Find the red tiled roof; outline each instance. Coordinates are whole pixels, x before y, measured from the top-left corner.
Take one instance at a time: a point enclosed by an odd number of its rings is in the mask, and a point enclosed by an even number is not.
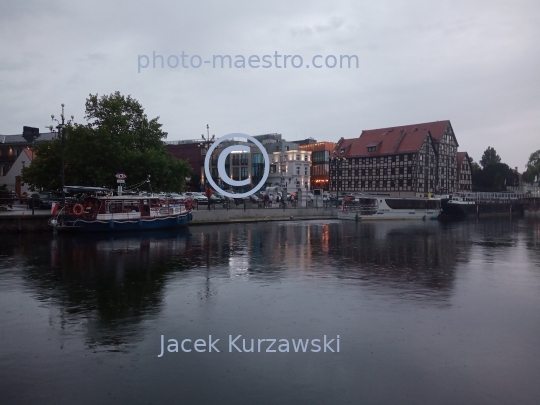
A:
[[[467,152],[457,152],[457,161],[458,171],[461,166],[463,161],[466,155],[468,158],[468,156]]]
[[[414,131],[416,128],[430,131],[431,135],[435,142],[440,142],[442,139],[447,128],[450,124],[450,120],[442,120],[444,121],[439,121],[400,126],[368,130],[363,130],[360,136],[376,134],[381,134],[387,132],[399,132],[402,130],[409,132]]]
[[[24,148],[23,150],[26,154],[30,160],[31,161],[35,158],[35,154],[32,150],[28,148]]]
[[[421,147],[426,137],[430,134],[429,130],[414,127],[411,131],[400,130],[386,131],[377,130],[363,131],[359,138],[345,139],[335,148],[333,156],[338,157],[366,157],[417,152]],[[372,147],[378,145],[374,152],[368,152],[368,147]],[[344,153],[340,152],[345,149]]]

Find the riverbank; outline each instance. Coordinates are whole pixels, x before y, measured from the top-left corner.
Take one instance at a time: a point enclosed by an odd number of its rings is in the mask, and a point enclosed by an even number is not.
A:
[[[274,208],[270,209],[252,209],[210,210],[199,210],[193,212],[194,220],[189,224],[192,226],[214,224],[261,222],[292,220],[335,219],[337,216],[338,208],[332,208],[323,209],[311,208],[283,209]],[[0,233],[50,232],[52,232],[52,228],[48,225],[48,221],[51,216],[48,210],[35,210],[33,215],[32,210],[20,209],[14,209],[0,212]]]

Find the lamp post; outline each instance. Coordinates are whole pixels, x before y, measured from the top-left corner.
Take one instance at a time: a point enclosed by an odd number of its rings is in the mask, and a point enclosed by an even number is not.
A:
[[[207,135],[201,134],[202,142],[198,144],[201,150],[201,155],[206,155],[210,147],[215,140],[215,134],[210,137],[209,132],[209,127],[208,123],[206,127],[207,131]],[[205,176],[204,178],[205,180],[203,184],[205,185],[205,190],[208,200],[208,210],[210,210],[210,199],[211,195],[208,193],[209,183]],[[201,171],[201,176],[204,176],[205,171],[204,170],[204,162],[203,167]],[[210,162],[212,162],[213,152],[211,156]]]
[[[65,185],[65,140],[66,126],[73,124],[74,115],[71,115],[71,119],[66,122],[64,112],[64,103],[61,104],[62,109],[61,118],[61,122],[56,119],[54,115],[50,115],[52,120],[58,123],[57,127],[55,132],[52,124],[48,127],[51,132],[56,133],[61,136],[62,146],[62,166],[61,170],[62,192],[62,202],[65,207],[65,189],[64,191]]]

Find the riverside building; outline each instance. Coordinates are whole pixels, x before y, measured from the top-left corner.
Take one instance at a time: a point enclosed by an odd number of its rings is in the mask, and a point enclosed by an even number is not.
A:
[[[346,139],[340,138],[330,157],[330,191],[343,192],[365,192],[395,196],[423,196],[429,193],[451,193],[460,189],[458,173],[457,149],[458,142],[449,120],[361,131],[360,138]]]
[[[310,180],[312,188],[328,190],[329,189],[330,169],[329,160],[333,150],[336,146],[336,142],[316,142],[307,144],[299,145],[299,151],[310,151],[311,153]]]

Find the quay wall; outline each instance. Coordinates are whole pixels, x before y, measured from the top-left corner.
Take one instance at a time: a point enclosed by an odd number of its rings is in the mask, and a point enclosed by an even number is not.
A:
[[[337,218],[338,208],[332,208],[323,209],[307,208],[288,209],[284,210],[276,208],[270,209],[249,209],[213,210],[209,211],[205,210],[197,210],[193,211],[194,220],[189,225],[216,224],[221,224],[241,222],[252,222],[275,221],[294,219],[330,219]],[[0,233],[39,232],[51,232],[54,230],[48,225],[48,221],[51,215],[43,213],[32,215],[31,211],[13,212],[0,212]]]
[[[190,225],[214,223],[245,222],[254,222],[275,220],[296,219],[320,219],[337,218],[337,214],[340,209],[334,208],[321,209],[309,208],[285,209],[273,208],[271,209],[246,209],[218,210],[213,211],[203,210],[193,211],[194,218]]]
[[[52,228],[48,225],[48,221],[51,216],[50,214],[44,214],[28,215],[24,214],[12,215],[0,215],[0,233],[38,232],[43,232],[45,231],[52,232]]]

